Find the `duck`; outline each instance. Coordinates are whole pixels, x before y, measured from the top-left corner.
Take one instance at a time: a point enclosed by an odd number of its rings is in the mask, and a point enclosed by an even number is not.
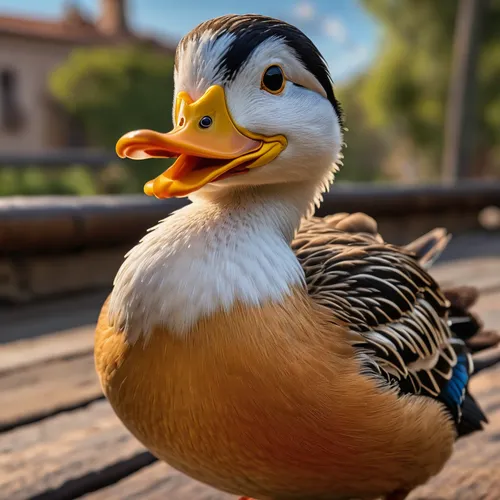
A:
[[[173,130],[166,133],[145,129],[128,132],[117,141],[116,154],[129,159],[174,158],[173,165],[143,187],[146,194],[160,199],[188,197],[190,203],[158,222],[126,256],[100,313],[95,334],[95,365],[106,398],[122,423],[154,456],[194,479],[230,494],[261,500],[403,499],[443,469],[457,440],[482,429],[488,420],[469,390],[469,379],[483,367],[474,364],[473,353],[496,346],[500,336],[486,331],[471,309],[479,293],[469,286],[443,290],[428,272],[449,241],[447,231],[439,227],[403,247],[390,244],[379,234],[376,220],[364,213],[338,213],[321,218],[313,215],[339,169],[345,132],[343,114],[326,61],[311,40],[294,25],[270,17],[250,14],[221,16],[201,23],[179,42],[175,56]]]

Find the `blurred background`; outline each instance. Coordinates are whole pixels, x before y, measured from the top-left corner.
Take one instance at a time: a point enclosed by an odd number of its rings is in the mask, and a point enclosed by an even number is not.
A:
[[[95,322],[125,253],[160,219],[187,203],[185,199],[157,200],[143,195],[143,184],[168,167],[168,160],[119,161],[113,149],[121,134],[139,128],[170,130],[174,52],[179,39],[201,21],[229,13],[259,13],[281,18],[303,29],[327,59],[346,118],[344,164],[317,214],[364,211],[375,218],[386,241],[403,245],[439,225],[453,232],[453,240],[431,272],[441,285],[473,285],[482,296],[474,308],[488,329],[500,328],[500,0],[109,0],[0,0],[0,500],[116,500],[146,498],[156,500],[230,500],[158,463],[118,421],[104,399],[93,365],[93,334]],[[500,369],[478,375],[473,388],[490,420],[489,430],[459,444],[450,466],[410,500],[499,498]]]
[[[152,163],[131,166],[117,161],[113,153],[115,141],[124,132],[137,128],[170,128],[173,55],[178,40],[201,21],[230,12],[257,12],[285,19],[299,27],[312,38],[329,63],[346,116],[347,130],[344,168],[338,177],[339,182],[385,182],[410,184],[449,181],[460,177],[493,178],[500,177],[500,29],[500,1],[414,0],[288,0],[276,3],[259,0],[235,2],[228,0],[191,0],[180,2],[160,0],[0,0],[0,195],[139,193],[145,180],[159,168]]]

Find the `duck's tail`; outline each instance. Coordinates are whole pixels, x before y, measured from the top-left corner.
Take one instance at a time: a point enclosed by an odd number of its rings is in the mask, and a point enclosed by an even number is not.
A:
[[[472,354],[475,354],[496,347],[500,345],[500,334],[493,330],[486,330],[480,318],[471,309],[476,303],[479,297],[480,293],[477,288],[469,286],[463,286],[446,289],[443,291],[450,304],[449,315],[448,319],[451,330],[455,336],[464,341]],[[491,354],[482,356],[474,359],[474,374],[475,374],[500,362],[500,350],[493,350]]]
[[[428,269],[439,258],[451,239],[451,235],[443,228],[436,228],[434,229],[405,246],[405,249],[415,254],[420,264],[423,268]]]
[[[500,345],[500,334],[492,330],[485,330],[482,320],[470,309],[476,304],[480,294],[479,290],[471,286],[461,286],[442,290],[450,303],[449,318],[449,325],[452,332],[456,337],[464,341],[471,353],[475,354]],[[405,249],[415,254],[421,266],[427,269],[438,259],[450,241],[451,237],[444,228],[436,228],[407,245]],[[488,355],[484,354],[479,358],[474,358],[474,375],[500,362],[500,350],[494,350]]]

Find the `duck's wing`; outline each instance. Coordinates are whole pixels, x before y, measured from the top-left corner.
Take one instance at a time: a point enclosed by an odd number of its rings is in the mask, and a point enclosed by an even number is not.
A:
[[[435,260],[445,247],[449,238],[444,230],[436,229],[406,247],[399,247],[385,243],[378,231],[376,221],[363,213],[349,214],[342,213],[323,218],[314,218],[304,221],[292,245],[305,273],[309,293],[314,300],[330,309],[334,317],[344,323],[362,339],[355,344],[368,375],[382,378],[386,383],[397,386],[402,394],[426,395],[441,401],[454,419],[459,434],[464,435],[480,429],[486,418],[467,390],[468,381],[473,372],[471,341],[480,333],[481,325],[469,311],[472,302],[463,300],[467,292],[454,290],[443,291],[425,269]],[[499,337],[494,334],[482,347],[488,347],[498,342]]]

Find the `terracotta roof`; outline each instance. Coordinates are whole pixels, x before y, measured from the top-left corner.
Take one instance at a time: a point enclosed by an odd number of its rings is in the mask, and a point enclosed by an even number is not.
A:
[[[30,37],[54,39],[71,42],[76,42],[83,38],[102,38],[103,36],[93,24],[78,24],[60,20],[39,19],[20,17],[0,16],[0,33],[6,33],[26,37]]]
[[[123,35],[111,36],[100,31],[95,23],[76,13],[70,13],[74,15],[67,15],[62,19],[39,19],[26,17],[0,16],[0,34],[8,34],[20,37],[42,39],[71,44],[99,44],[106,43],[113,44],[124,42],[142,41],[170,52],[175,52],[175,42],[166,42],[154,37],[142,35],[134,32]]]

